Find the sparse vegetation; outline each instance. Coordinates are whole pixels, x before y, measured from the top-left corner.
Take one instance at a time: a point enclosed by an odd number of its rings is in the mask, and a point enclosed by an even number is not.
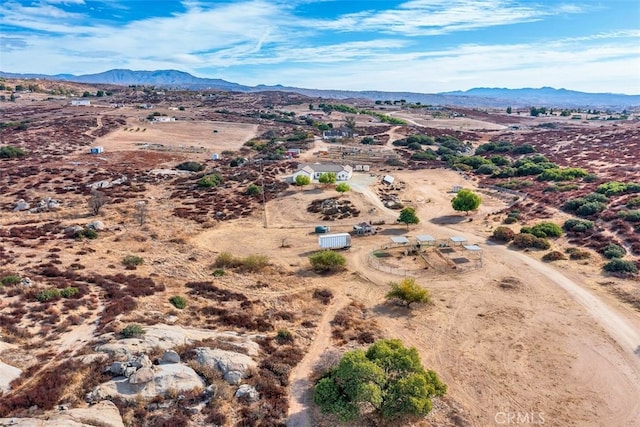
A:
[[[9,145],[5,145],[1,147],[0,148],[0,159],[5,158],[16,158],[25,156],[26,154],[24,150],[18,147],[13,146]]]
[[[207,188],[216,187],[222,182],[222,178],[217,174],[210,174],[204,176],[197,181],[197,185],[198,187]]]
[[[344,270],[346,265],[346,260],[344,256],[332,250],[325,250],[316,253],[310,256],[309,260],[314,270],[321,273],[338,272]]]
[[[423,303],[428,304],[430,301],[430,292],[416,283],[414,278],[410,277],[407,277],[398,283],[396,282],[390,282],[391,291],[386,296],[387,299],[398,299],[409,308],[414,303]]]
[[[187,304],[187,302],[185,298],[181,296],[172,296],[169,300],[170,302],[175,308],[182,309],[186,308]]]
[[[127,255],[121,260],[122,264],[126,267],[136,267],[141,265],[144,263],[144,259],[142,257],[134,255]]]
[[[492,236],[495,240],[502,242],[509,242],[513,240],[516,235],[515,231],[508,227],[504,226],[499,226],[493,231]]]
[[[619,259],[613,259],[604,265],[603,269],[608,272],[616,273],[629,274],[637,274],[638,270],[637,266],[633,262],[625,260]]]
[[[182,163],[181,163],[176,166],[176,169],[181,170],[194,172],[198,172],[203,170],[205,169],[204,165],[194,161],[187,161]]]
[[[139,337],[145,334],[146,332],[141,325],[135,324],[130,324],[121,330],[121,335],[125,338],[134,338]]]
[[[13,274],[11,275],[7,275],[1,278],[0,280],[0,284],[6,286],[15,285],[21,282],[21,278],[19,275]]]

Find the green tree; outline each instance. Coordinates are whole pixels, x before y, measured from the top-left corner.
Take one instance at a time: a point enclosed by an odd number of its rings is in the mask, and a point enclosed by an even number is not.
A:
[[[335,173],[331,172],[326,172],[328,173],[322,173],[319,177],[318,181],[322,184],[329,185],[335,184],[337,177]]]
[[[252,183],[247,187],[246,192],[247,195],[257,195],[262,194],[263,190],[262,187]]]
[[[354,117],[352,116],[349,116],[345,117],[345,126],[349,131],[350,136],[353,137],[356,127],[356,122]]]
[[[338,193],[342,194],[349,191],[350,191],[350,187],[347,183],[343,182],[338,184],[337,184],[335,188]]]
[[[465,211],[468,216],[469,211],[476,210],[480,205],[482,200],[481,200],[480,196],[470,190],[466,189],[461,189],[457,194],[452,200],[452,206],[454,210],[459,211]]]
[[[391,290],[386,296],[387,299],[399,299],[409,307],[413,303],[430,303],[430,295],[428,290],[423,288],[416,283],[414,278],[410,277],[405,277],[400,283],[390,282]]]
[[[295,184],[298,186],[304,186],[309,185],[311,181],[309,176],[301,174],[299,175],[297,175],[295,179]]]
[[[406,348],[400,340],[379,340],[366,351],[356,350],[345,353],[337,366],[324,374],[316,384],[314,390],[314,402],[325,412],[335,413],[344,421],[356,420],[363,410],[372,411],[388,420],[403,416],[424,416],[432,409],[431,398],[444,395],[447,389],[446,385],[442,383],[435,372],[425,370],[422,366],[417,350],[413,348]]]
[[[509,105],[506,109],[506,113],[508,114],[512,114],[512,107],[510,106]]]
[[[400,215],[398,219],[398,221],[407,225],[407,229],[408,229],[410,224],[418,224],[420,221],[415,212],[415,209],[410,207],[406,207],[401,210]]]
[[[103,90],[99,90],[96,92],[96,96],[98,97],[102,97],[106,94],[105,93]]]
[[[82,96],[85,97],[90,97],[91,95],[92,94],[88,91],[84,91]]]

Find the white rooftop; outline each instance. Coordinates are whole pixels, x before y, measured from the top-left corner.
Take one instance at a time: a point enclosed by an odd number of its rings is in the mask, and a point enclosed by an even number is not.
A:
[[[391,237],[392,242],[398,244],[405,244],[409,243],[409,240],[404,236],[399,236],[395,237]]]
[[[479,246],[475,245],[463,245],[464,248],[470,251],[480,251],[482,250]]]
[[[461,236],[452,236],[454,237],[450,237],[450,240],[455,243],[459,243],[466,242],[467,240],[467,239]]]
[[[417,235],[416,237],[417,241],[422,242],[426,242],[433,241],[437,240],[432,236],[428,235]]]

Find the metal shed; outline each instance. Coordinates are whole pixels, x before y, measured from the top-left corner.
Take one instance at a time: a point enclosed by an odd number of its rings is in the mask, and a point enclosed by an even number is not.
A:
[[[455,245],[462,245],[465,241],[466,243],[467,239],[461,236],[452,236],[454,237],[450,237],[450,241]]]
[[[393,236],[395,237],[391,237],[391,240],[394,244],[399,245],[404,245],[409,243],[409,240],[404,236]]]
[[[416,238],[418,245],[435,245],[436,240],[433,236],[427,235],[417,235]]]

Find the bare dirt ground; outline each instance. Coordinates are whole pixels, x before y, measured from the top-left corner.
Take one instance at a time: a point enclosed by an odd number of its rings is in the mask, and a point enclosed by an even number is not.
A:
[[[95,145],[102,145],[107,150],[139,150],[144,144],[160,144],[173,149],[194,147],[204,150],[207,154],[199,156],[207,159],[208,153],[219,152],[226,150],[238,150],[243,143],[256,136],[258,125],[210,121],[181,121],[158,123],[141,122],[135,119],[128,119],[126,130],[120,129],[96,140]]]

